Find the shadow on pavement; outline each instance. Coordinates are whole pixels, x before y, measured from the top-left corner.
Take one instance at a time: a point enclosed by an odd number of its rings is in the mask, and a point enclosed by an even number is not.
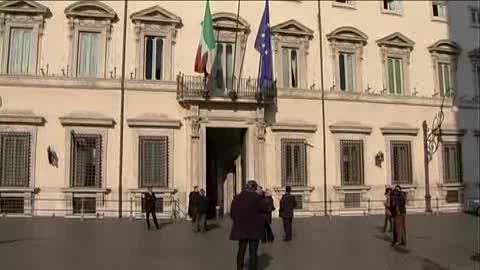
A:
[[[27,239],[23,239],[19,238],[20,239],[3,240],[0,240],[0,245],[7,244],[9,244],[17,242],[25,241]]]
[[[376,234],[375,233],[374,238],[388,242],[390,242],[393,240],[390,237],[384,234]]]
[[[222,227],[218,224],[214,223],[210,224],[207,224],[206,229],[207,231],[211,231]]]
[[[427,258],[419,258],[422,264],[422,270],[449,270],[446,268],[441,266],[437,263]]]
[[[270,264],[270,263],[273,258],[273,257],[268,254],[264,253],[258,256],[258,263],[257,268],[260,270],[266,269]]]
[[[480,262],[480,253],[477,253],[473,255],[469,258],[473,261]]]
[[[395,246],[394,249],[396,252],[403,254],[409,254],[410,252],[410,250],[405,247],[401,246]]]

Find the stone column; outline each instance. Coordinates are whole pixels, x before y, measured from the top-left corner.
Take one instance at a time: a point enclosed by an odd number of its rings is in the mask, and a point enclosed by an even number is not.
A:
[[[191,120],[191,148],[190,146],[191,152],[191,187],[196,185],[200,186],[200,180],[199,167],[200,155],[199,157],[200,149],[200,117],[192,117]]]
[[[256,127],[255,150],[256,148],[255,159],[255,178],[258,182],[261,185],[266,189],[267,185],[265,171],[265,140],[266,122],[262,120],[257,121]]]

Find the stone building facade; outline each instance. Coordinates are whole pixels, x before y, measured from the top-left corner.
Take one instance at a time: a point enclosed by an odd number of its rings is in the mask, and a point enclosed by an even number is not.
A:
[[[435,115],[442,111],[444,121],[429,145],[436,149],[429,162],[429,188],[433,206],[458,210],[468,198],[479,198],[480,128],[480,56],[479,43],[480,8],[476,1],[292,1],[271,1],[270,6],[276,88],[259,96],[256,85],[260,57],[253,44],[264,7],[264,1],[242,1],[238,18],[236,1],[211,1],[219,67],[216,71],[217,84],[207,92],[201,74],[194,74],[193,68],[205,7],[204,1],[129,1],[126,15],[123,1],[86,1],[4,1],[0,3],[0,198],[3,212],[9,215],[112,216],[142,216],[141,194],[151,185],[160,199],[159,212],[186,210],[188,193],[197,185],[204,189],[221,212],[228,213],[230,201],[248,179],[254,179],[272,192],[277,203],[286,185],[291,185],[299,202],[298,214],[324,214],[326,201],[328,214],[352,214],[382,211],[385,186],[400,184],[408,193],[410,211],[424,211],[426,182],[422,122],[426,120],[430,129]],[[125,63],[125,81],[121,78],[123,59]]]

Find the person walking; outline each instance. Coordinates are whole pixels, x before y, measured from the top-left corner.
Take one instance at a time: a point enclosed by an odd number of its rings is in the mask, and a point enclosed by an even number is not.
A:
[[[152,217],[157,230],[159,230],[159,227],[156,216],[156,197],[154,193],[153,192],[151,187],[149,187],[147,193],[145,193],[145,205],[146,215],[147,229],[150,230],[150,214]]]
[[[248,270],[257,270],[257,253],[259,242],[263,235],[264,231],[264,218],[261,214],[268,212],[268,208],[265,202],[257,192],[257,185],[255,181],[251,180],[247,182],[245,190],[244,190],[233,199],[231,206],[230,215],[233,221],[233,223],[230,235],[230,240],[238,241],[239,245],[238,249],[236,262],[237,266],[237,270],[243,270],[244,264],[244,259],[247,245],[249,249],[249,257]]]
[[[387,225],[389,229],[389,230],[387,231],[392,232],[393,228],[393,224],[392,217],[390,210],[391,192],[392,191],[390,187],[387,187],[384,194],[385,196],[384,206],[385,208],[385,217],[383,229],[384,234],[387,230]]]
[[[206,196],[205,191],[204,189],[201,189],[199,195],[197,199],[196,214],[196,223],[195,221],[196,227],[196,232],[200,232],[204,233],[206,230],[206,221],[209,204],[209,200]]]
[[[280,203],[280,207],[279,212],[281,218],[282,218],[284,229],[285,236],[284,237],[284,241],[291,241],[292,239],[292,225],[294,214],[294,210],[297,206],[297,203],[295,199],[291,194],[291,188],[290,186],[286,186],[286,192],[282,197]]]
[[[400,186],[396,184],[395,188],[396,196],[395,195],[396,201],[397,215],[395,221],[395,223],[397,227],[396,234],[397,232],[397,242],[401,245],[405,246],[406,244],[406,193],[402,191]]]
[[[271,192],[267,189],[264,194],[264,199],[267,205],[268,209],[268,213],[266,213],[265,228],[265,232],[264,237],[261,242],[272,242],[274,241],[274,237],[273,232],[271,228],[272,218],[272,213],[275,209],[273,200]]]
[[[199,197],[199,195],[198,186],[194,186],[194,190],[189,194],[188,216],[191,218],[192,222],[193,223],[195,224],[196,213],[197,201]]]
[[[390,194],[389,209],[391,216],[391,220],[393,225],[392,234],[392,244],[390,245],[394,246],[397,245],[397,232],[398,228],[397,223],[398,212],[397,203],[398,201],[396,197],[398,196],[397,192],[395,190],[391,190]]]

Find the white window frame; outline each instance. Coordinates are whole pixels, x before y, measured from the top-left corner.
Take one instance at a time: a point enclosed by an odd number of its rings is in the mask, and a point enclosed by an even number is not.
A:
[[[291,88],[298,89],[300,85],[300,79],[299,81],[300,76],[299,72],[300,68],[300,49],[298,48],[287,47],[283,47],[281,48],[282,52],[281,56],[282,58],[282,84],[284,88]],[[288,85],[285,85],[285,79],[283,71],[284,71],[285,65],[288,65],[287,70],[291,71],[292,66],[292,62],[291,60],[293,51],[295,51],[297,56],[297,65],[296,69],[297,77],[297,84],[295,87],[291,84],[293,83],[291,73],[292,72],[288,72]],[[287,63],[284,62],[283,53],[286,49],[288,56],[288,58]]]
[[[283,70],[284,65],[283,60],[283,48],[289,48],[298,50],[297,55],[298,85],[296,89],[308,89],[308,78],[307,73],[308,64],[309,44],[313,37],[314,31],[296,20],[292,19],[271,27],[274,56],[273,54],[274,66],[274,72],[279,87],[290,88],[290,87],[284,85]]]
[[[430,12],[432,21],[443,22],[448,22],[448,7],[447,0],[431,0],[430,3]],[[438,5],[444,6],[445,12],[445,13],[444,17],[439,16],[435,16],[433,12],[433,6],[437,4]]]
[[[218,40],[216,46],[217,44],[216,56],[214,57],[218,57],[220,46],[218,45],[221,45],[222,49],[222,56],[224,56],[220,59],[220,63],[216,63],[221,65],[222,71],[223,89],[218,88],[219,91],[226,95],[230,91],[234,89],[235,85],[234,86],[236,79],[235,74],[233,74],[233,65],[235,45],[233,42],[219,41]],[[228,85],[227,71],[227,47],[231,45],[232,61],[231,67],[232,69],[232,75],[231,82],[230,80],[231,85]]]
[[[467,16],[469,21],[469,25],[472,27],[476,28],[480,28],[480,7],[476,6],[469,6],[468,8],[468,12]],[[472,12],[476,12],[476,17],[477,22],[472,21]]]
[[[387,84],[386,83],[387,94],[400,96],[405,94],[405,84],[404,69],[404,65],[403,60],[401,57],[389,56],[387,57],[386,70],[386,76],[387,76],[386,80]],[[393,92],[392,94],[391,89],[389,89],[390,85],[389,68],[389,63],[392,59],[393,63],[392,67],[394,68],[393,73],[394,87]],[[396,74],[397,76],[395,61],[400,61],[400,70],[399,74],[400,74],[401,87],[402,87],[399,92],[398,90],[399,86],[397,84],[397,79]]]
[[[98,31],[82,31],[84,30],[76,32],[78,33],[76,43],[77,51],[76,55],[75,72],[74,76],[77,77],[85,78],[89,78],[101,76],[103,68],[102,67],[102,62],[101,57],[103,57],[102,54],[102,49],[104,45],[102,41],[102,33]],[[86,74],[79,74],[80,70],[80,51],[81,46],[80,41],[81,43],[80,38],[83,33],[97,34],[98,40],[96,44],[97,56],[100,51],[100,56],[96,58],[96,73],[92,75]]]
[[[32,42],[31,47],[30,72],[23,74],[11,74],[14,75],[37,75],[42,65],[41,60],[43,38],[46,19],[51,17],[51,13],[48,8],[34,1],[3,1],[0,5],[0,58],[2,59],[0,62],[0,74],[7,74],[10,48],[10,41],[11,29],[16,28],[25,28],[32,29]],[[25,7],[21,5],[29,5],[27,14],[25,11]]]
[[[438,89],[440,96],[447,96],[445,97],[455,96],[456,89],[455,85],[455,73],[453,65],[451,62],[446,62],[440,61],[438,62],[437,63],[437,69],[436,69],[438,84],[439,88]],[[445,89],[447,85],[446,84],[446,79],[444,76],[444,68],[448,68],[448,73],[450,84],[453,85],[452,89]],[[440,71],[442,68],[443,80],[439,77]],[[442,93],[442,88],[444,89]]]
[[[457,80],[456,78],[458,57],[461,51],[459,46],[454,42],[450,40],[444,39],[436,42],[432,45],[428,47],[429,52],[430,51],[432,59],[432,66],[434,82],[434,92],[433,96],[442,96],[446,93],[441,93],[441,84],[439,74],[439,70],[440,64],[449,64],[451,69],[451,83],[453,86],[453,92],[446,96],[455,96],[458,89]]]
[[[402,16],[403,14],[403,4],[404,4],[402,0],[391,0],[397,2],[398,2],[399,7],[398,10],[393,10],[389,8],[387,9],[384,8],[384,1],[386,0],[381,0],[380,3],[380,8],[382,13],[385,14],[389,14],[393,15]]]
[[[165,44],[165,37],[161,36],[145,36],[144,39],[144,62],[145,68],[144,66],[143,72],[144,80],[158,81],[165,80],[165,51],[166,53]],[[153,44],[152,49],[152,74],[149,74],[153,77],[151,79],[147,79],[146,76],[146,66],[147,54],[146,56],[147,50],[147,41],[146,43],[147,38],[152,38],[153,42],[151,43]],[[160,77],[159,79],[155,78],[156,63],[157,57],[157,40],[162,40],[162,60],[161,58],[162,64],[162,68],[161,72]]]
[[[332,6],[334,7],[350,9],[356,9],[356,1],[354,0],[346,0],[348,1],[344,3],[340,2],[335,1],[337,0],[332,0]]]
[[[135,36],[135,45],[136,49],[135,54],[135,67],[130,73],[130,79],[141,80],[146,80],[145,75],[145,51],[146,45],[145,43],[146,37],[151,36],[159,37],[164,39],[163,50],[163,76],[161,81],[166,81],[173,80],[175,75],[174,71],[176,40],[178,29],[183,26],[181,18],[169,11],[159,6],[153,6],[134,13],[130,15],[131,20],[134,26]],[[154,82],[159,80],[150,80]]]
[[[79,45],[79,38],[80,32],[95,32],[100,33],[98,45],[97,64],[97,72],[96,76],[91,78],[107,78],[107,73],[112,65],[113,59],[109,59],[113,24],[118,18],[114,10],[105,4],[99,1],[79,1],[72,4],[65,9],[65,14],[67,18],[69,28],[68,37],[70,50],[67,73],[69,76],[78,77]]]

